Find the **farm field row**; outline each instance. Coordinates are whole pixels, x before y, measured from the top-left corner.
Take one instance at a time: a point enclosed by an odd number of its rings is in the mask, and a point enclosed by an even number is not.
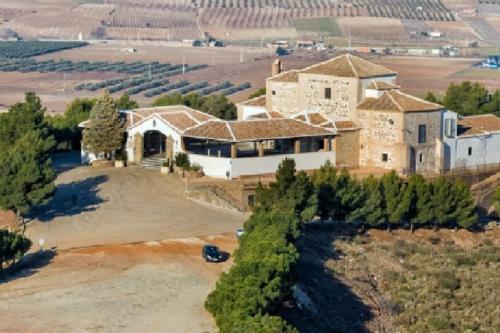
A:
[[[345,0],[338,3],[324,0],[239,0],[115,0],[84,2],[76,2],[68,6],[63,0],[44,6],[35,5],[29,12],[26,0],[22,0],[20,4],[10,3],[0,6],[0,18],[5,17],[4,22],[0,24],[0,29],[27,38],[53,38],[76,39],[80,37],[87,39],[150,40],[176,40],[201,38],[204,32],[215,32],[220,28],[244,30],[263,29],[279,29],[278,38],[281,33],[284,37],[295,38],[288,29],[293,29],[297,35],[309,35],[300,29],[296,30],[294,20],[313,18],[338,18],[355,19],[360,16],[376,20],[399,20],[454,23],[456,20],[450,9],[440,0]],[[225,38],[230,31],[222,31],[214,37]],[[368,39],[372,36],[360,36]]]
[[[121,51],[124,44],[119,43],[101,44],[92,44],[82,49],[74,49],[37,57],[39,62],[55,59],[71,61],[75,63],[105,61],[112,63],[124,62],[129,63],[139,62],[148,63],[155,62],[177,64],[184,62],[192,65],[201,64],[210,64],[209,67],[168,77],[169,84],[184,81],[191,83],[207,83],[209,88],[227,81],[236,86],[249,82],[252,88],[238,91],[228,97],[236,103],[247,98],[250,93],[264,85],[265,80],[270,74],[270,67],[274,59],[267,49],[253,48],[228,47],[220,49],[212,48],[172,47],[158,45],[135,43],[130,43],[130,47],[136,47],[138,52],[130,53]],[[101,82],[131,76],[131,74],[118,74],[114,72],[66,72],[38,73],[0,72],[0,104],[9,105],[22,99],[25,91],[34,91],[41,96],[42,100],[49,110],[58,112],[63,111],[67,104],[76,97],[94,97],[99,93],[100,88],[94,91],[77,90],[73,88],[81,84],[97,84]],[[457,82],[462,79],[452,77],[454,73],[467,69],[473,64],[473,60],[438,58],[396,57],[378,57],[371,60],[399,72],[399,82],[405,92],[423,96],[431,89],[437,94],[442,94],[451,82]],[[335,54],[298,52],[283,59],[285,70],[299,69],[334,56]],[[490,88],[495,85],[494,78],[481,77],[475,71],[466,78],[484,83]],[[144,90],[133,96],[141,106],[149,106],[155,98],[143,95],[148,91]],[[132,88],[128,88],[117,92],[116,96]]]

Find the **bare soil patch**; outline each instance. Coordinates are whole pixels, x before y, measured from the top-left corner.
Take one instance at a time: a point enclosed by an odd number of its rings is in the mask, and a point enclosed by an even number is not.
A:
[[[237,244],[234,236],[217,236],[214,237],[120,245],[111,245],[59,251],[49,264],[28,277],[22,277],[21,271],[18,278],[6,283],[0,284],[0,318],[3,330],[11,332],[38,332],[42,331],[59,332],[77,331],[132,332],[217,332],[210,315],[203,308],[204,299],[213,287],[220,273],[230,267],[231,261],[219,264],[209,264],[201,261],[201,246],[207,241],[218,245],[227,252],[232,252]]]

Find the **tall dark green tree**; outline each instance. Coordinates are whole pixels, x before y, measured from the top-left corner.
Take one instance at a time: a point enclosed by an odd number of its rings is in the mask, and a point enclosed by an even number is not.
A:
[[[448,226],[452,224],[455,218],[455,199],[453,195],[453,188],[452,184],[449,180],[444,177],[438,177],[432,184],[432,194],[434,218],[436,226]]]
[[[475,211],[475,205],[474,200],[471,193],[468,185],[460,179],[459,179],[454,182],[453,187],[453,194],[455,201],[455,220],[456,224],[463,228],[468,229],[476,223],[478,219],[477,215]]]
[[[421,175],[417,174],[411,176],[408,182],[408,187],[407,187],[403,198],[409,202],[408,209],[408,213],[407,217],[410,223],[412,233],[414,230],[415,226],[419,226],[426,225],[432,222],[434,216],[432,195],[431,191],[431,187]]]
[[[96,154],[96,156],[103,153],[105,157],[111,158],[111,153],[122,147],[124,139],[124,127],[123,120],[120,118],[118,109],[115,103],[107,91],[96,101],[90,113],[89,123],[87,127],[84,131],[83,144],[86,149]]]
[[[5,150],[10,146],[11,146],[18,140],[29,132],[34,130],[38,131],[44,137],[49,137],[49,129],[44,117],[46,109],[42,107],[41,101],[35,93],[30,92],[25,94],[25,102],[19,102],[10,107],[8,112],[0,115],[0,151]]]
[[[364,204],[351,212],[348,217],[349,222],[357,221],[369,226],[379,226],[386,223],[386,219],[383,208],[383,199],[382,186],[380,181],[372,176],[363,179],[362,186]]]
[[[383,198],[383,203],[384,211],[388,224],[388,228],[392,225],[400,225],[404,217],[408,210],[409,198],[404,198],[405,188],[401,178],[397,175],[395,171],[392,171],[384,175],[381,179]]]
[[[0,116],[0,174],[0,209],[15,211],[18,222],[24,226],[23,216],[34,206],[45,203],[51,196],[55,189],[54,181],[56,177],[49,154],[55,145],[53,137],[49,135],[47,125],[44,120],[44,114],[45,110],[41,105],[39,98],[34,94],[28,92],[24,103],[18,103],[11,107],[7,113]]]

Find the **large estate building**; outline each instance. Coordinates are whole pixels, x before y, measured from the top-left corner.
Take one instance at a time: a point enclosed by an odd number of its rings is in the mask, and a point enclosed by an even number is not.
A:
[[[206,175],[219,178],[236,178],[241,176],[272,173],[284,158],[295,158],[298,170],[315,170],[328,160],[342,168],[371,168],[394,170],[404,175],[415,173],[432,174],[459,168],[472,168],[485,165],[500,165],[500,118],[490,115],[459,118],[456,113],[441,106],[404,93],[396,83],[397,73],[358,57],[347,54],[298,70],[282,71],[282,63],[278,59],[272,66],[273,75],[266,80],[266,95],[238,104],[238,120],[224,121],[184,106],[159,107],[120,111],[126,120],[127,138],[126,148],[129,161],[137,163],[148,157],[158,155],[170,160],[179,152],[187,152],[192,163],[199,164]],[[82,150],[82,162],[89,162],[94,157]]]

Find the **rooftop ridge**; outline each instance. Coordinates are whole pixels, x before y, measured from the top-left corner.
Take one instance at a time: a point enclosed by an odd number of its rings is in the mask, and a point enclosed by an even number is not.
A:
[[[356,77],[359,77],[358,73],[355,68],[351,60],[351,56],[352,55],[348,54],[347,53],[346,58],[352,69]]]
[[[392,101],[398,108],[399,110],[403,112],[405,111],[403,107],[399,104],[389,92],[385,92],[384,95],[386,95],[387,94]]]

